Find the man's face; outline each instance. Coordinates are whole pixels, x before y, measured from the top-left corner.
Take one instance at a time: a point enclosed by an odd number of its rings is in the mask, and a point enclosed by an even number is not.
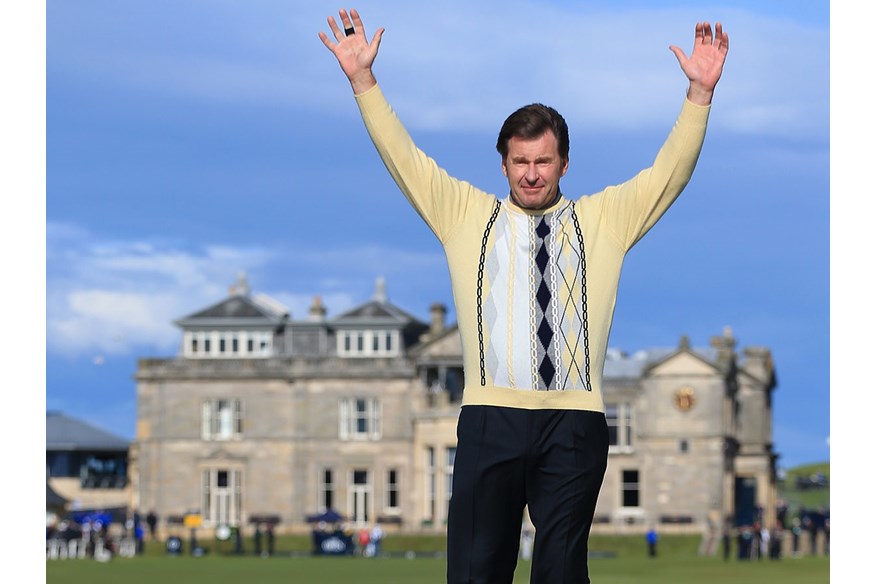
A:
[[[567,172],[569,161],[560,157],[557,138],[552,131],[546,131],[541,137],[527,140],[516,136],[509,139],[507,156],[502,162],[502,169],[509,182],[512,198],[517,205],[524,208],[535,210],[547,207],[553,202],[559,191],[559,180]]]

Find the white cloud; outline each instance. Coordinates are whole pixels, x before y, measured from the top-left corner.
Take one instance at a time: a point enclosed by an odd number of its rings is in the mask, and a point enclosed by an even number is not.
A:
[[[120,355],[141,354],[145,349],[174,354],[181,336],[172,321],[223,300],[240,271],[247,273],[253,292],[267,294],[289,307],[294,320],[306,319],[314,296],[319,295],[330,317],[369,299],[376,276],[383,275],[391,282],[446,279],[446,264],[443,255],[365,246],[348,249],[295,249],[237,248],[218,244],[190,250],[178,243],[158,240],[105,241],[75,225],[47,223],[47,352],[64,355]]]
[[[232,249],[215,245],[193,253],[160,241],[101,241],[82,229],[72,225],[48,222],[47,230],[47,351],[65,354],[96,352],[107,354],[125,354],[142,347],[172,348],[178,341],[178,331],[171,325],[172,321],[195,309],[217,301],[223,297],[237,270],[257,268],[265,263],[269,253],[258,249]]]
[[[396,108],[411,128],[495,130],[507,114],[524,103],[545,100],[561,110],[571,124],[599,131],[666,126],[667,115],[676,114],[686,83],[668,46],[676,43],[688,53],[693,41],[693,24],[708,12],[723,20],[731,39],[731,51],[719,91],[720,114],[714,123],[730,133],[826,138],[829,88],[829,31],[792,20],[720,5],[682,7],[676,6],[599,10],[586,3],[551,4],[526,0],[496,4],[448,0],[437,10],[421,3],[388,2],[361,10],[369,36],[381,25],[387,29],[375,69]],[[327,31],[326,16],[338,14],[334,4],[319,2],[208,3],[150,3],[151,10],[99,5],[100,18],[81,5],[54,4],[48,24],[48,64],[82,75],[177,98],[307,108],[334,114],[354,115],[347,84],[335,61],[316,36],[319,30]]]

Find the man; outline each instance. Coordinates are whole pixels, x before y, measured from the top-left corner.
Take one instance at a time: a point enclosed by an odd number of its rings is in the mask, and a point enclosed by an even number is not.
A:
[[[702,145],[712,96],[723,69],[729,41],[720,24],[698,23],[690,59],[678,47],[670,46],[690,84],[680,115],[652,165],[627,182],[573,201],[564,197],[558,183],[569,167],[569,144],[567,124],[555,110],[537,103],[522,108],[505,120],[497,142],[502,171],[509,181],[509,197],[500,199],[452,177],[417,148],[383,96],[372,70],[384,30],[380,27],[369,42],[357,11],[339,10],[342,29],[330,15],[328,22],[334,41],[322,31],[318,36],[335,57],[350,83],[365,125],[386,167],[406,197],[442,243],[449,264],[467,377],[457,429],[458,443],[448,521],[448,582],[511,583],[516,565],[523,509],[527,506],[535,529],[531,583],[588,582],[587,542],[598,495],[607,465],[608,435],[601,390],[603,366],[622,261],[627,251],[652,227],[689,182]]]
[[[655,527],[650,527],[646,534],[646,539],[648,547],[648,553],[649,557],[656,557],[657,553],[657,548],[658,536]]]
[[[151,509],[147,515],[146,520],[149,530],[150,538],[153,542],[156,538],[156,531],[158,519],[156,513]]]

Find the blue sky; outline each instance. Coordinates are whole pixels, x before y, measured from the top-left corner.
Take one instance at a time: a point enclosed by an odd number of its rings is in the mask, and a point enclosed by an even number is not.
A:
[[[128,439],[135,433],[137,358],[175,356],[181,336],[171,321],[221,300],[239,272],[245,271],[254,292],[268,294],[289,306],[294,317],[304,317],[313,295],[321,295],[331,316],[371,298],[376,277],[385,277],[390,301],[426,320],[433,301],[453,303],[441,247],[391,182],[365,132],[345,77],[317,36],[339,4],[320,1],[47,1],[45,18],[45,407],[81,418]],[[451,173],[497,195],[508,191],[493,144],[503,118],[523,103],[541,101],[557,107],[571,125],[571,167],[560,186],[572,199],[626,179],[650,164],[681,106],[687,82],[668,46],[675,43],[689,53],[697,20],[721,21],[730,36],[730,54],[712,108],[709,132],[694,178],[673,208],[629,255],[623,271],[610,345],[631,353],[643,348],[675,346],[682,334],[701,347],[730,325],[740,348],[759,345],[772,350],[779,381],[774,397],[774,444],[783,466],[830,459],[830,34],[828,2],[574,2],[523,0],[500,2],[442,1],[439,10],[414,1],[359,2],[367,33],[386,27],[375,71],[384,91],[419,145]]]

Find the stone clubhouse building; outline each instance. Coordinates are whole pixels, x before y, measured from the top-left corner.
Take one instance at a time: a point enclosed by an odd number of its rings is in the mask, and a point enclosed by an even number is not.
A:
[[[203,530],[271,522],[279,533],[309,531],[308,516],[334,509],[351,528],[381,523],[387,530],[422,533],[443,531],[451,492],[457,420],[464,386],[460,337],[455,325],[446,323],[446,306],[433,304],[426,322],[391,303],[379,278],[372,299],[331,318],[317,296],[305,317],[295,319],[282,305],[263,295],[253,294],[242,274],[225,299],[174,322],[182,330],[179,354],[166,358],[139,359],[136,375],[138,409],[136,435],[130,449],[131,508],[154,511],[172,524],[194,516]],[[691,532],[720,536],[722,528],[752,524],[757,518],[771,526],[776,512],[776,459],[772,439],[772,394],[777,382],[769,348],[738,347],[729,327],[703,347],[694,347],[684,335],[672,347],[643,349],[632,354],[610,349],[606,359],[603,391],[611,439],[609,461],[594,520],[593,533],[635,533],[654,527],[662,532]]]

